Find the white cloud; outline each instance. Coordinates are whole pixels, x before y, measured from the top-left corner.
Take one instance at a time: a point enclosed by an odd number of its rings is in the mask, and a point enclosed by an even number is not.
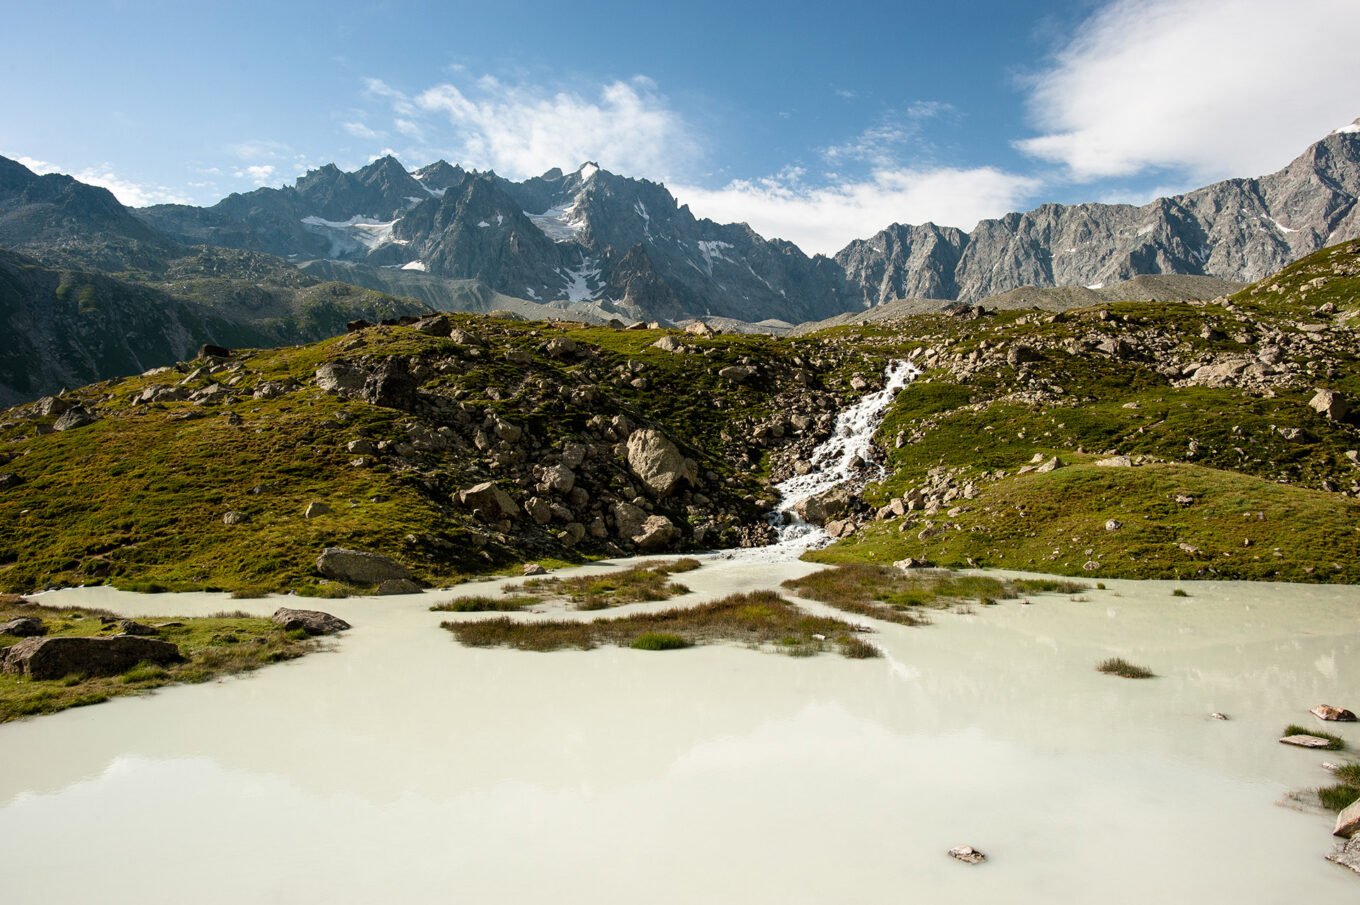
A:
[[[239,178],[248,179],[257,186],[265,186],[274,180],[275,170],[274,165],[262,164],[248,166],[235,171],[233,175]]]
[[[375,131],[361,122],[353,121],[349,121],[342,124],[344,131],[355,137],[363,139],[376,139],[382,137],[380,133]]]
[[[570,168],[591,159],[616,172],[662,180],[687,171],[701,153],[692,129],[645,76],[607,83],[586,94],[526,84],[508,84],[488,75],[456,84],[442,82],[411,97],[377,79],[366,80],[366,93],[389,103],[395,115],[394,129],[420,141],[427,132],[459,163],[481,169],[492,169],[509,178],[532,177],[554,167]]]
[[[848,180],[814,187],[804,183],[801,170],[789,170],[772,179],[734,181],[718,191],[688,186],[671,186],[678,200],[689,205],[696,215],[722,222],[746,222],[761,235],[788,239],[807,252],[835,253],[855,238],[866,238],[892,223],[919,223],[927,221],[970,229],[980,220],[1014,210],[1041,185],[1038,180],[988,167],[979,168],[879,169],[863,180]]]
[[[1092,16],[1046,70],[1030,82],[1030,113],[1043,135],[1015,143],[1026,153],[1067,166],[1072,178],[1082,180],[1129,175],[1157,168],[1175,168],[1200,181],[1274,171],[1299,154],[1309,144],[1360,113],[1360,56],[1355,41],[1360,32],[1360,4],[1353,0],[1195,0],[1115,0]]]
[[[117,175],[107,163],[71,172],[57,164],[29,157],[13,158],[37,174],[66,173],[81,182],[107,189],[125,206],[140,207],[164,203],[188,203],[187,198],[175,190],[163,186],[139,184]]]

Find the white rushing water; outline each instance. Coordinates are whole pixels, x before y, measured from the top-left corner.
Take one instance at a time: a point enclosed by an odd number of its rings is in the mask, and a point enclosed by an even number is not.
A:
[[[809,523],[799,516],[795,509],[798,504],[854,479],[872,481],[882,477],[886,470],[876,462],[872,450],[873,438],[896,394],[919,375],[919,370],[908,361],[894,361],[886,368],[883,388],[866,395],[859,402],[838,414],[830,437],[815,449],[808,460],[812,468],[807,474],[795,476],[776,485],[779,501],[769,520],[778,533],[778,542],[764,547],[727,551],[726,557],[776,562],[797,559],[803,552],[823,546],[831,540],[823,528]]]
[[[1353,901],[1360,879],[1327,862],[1332,817],[1277,805],[1285,793],[1330,781],[1321,764],[1349,755],[1288,748],[1275,740],[1288,722],[1313,723],[1306,709],[1323,702],[1356,708],[1360,679],[1360,611],[1356,589],[1224,582],[1183,584],[1107,581],[1109,589],[936,615],[926,628],[874,624],[884,660],[850,661],[835,655],[798,659],[716,644],[663,654],[614,648],[546,654],[461,648],[426,608],[450,594],[324,601],[355,626],[327,651],[251,675],[0,725],[0,882],[6,901],[57,903],[422,903],[499,902],[804,905],[850,902],[1004,903],[1008,905]],[[144,596],[92,588],[44,595],[44,602],[103,606],[131,616],[198,614],[240,607],[267,613],[284,600],[236,601],[217,594]],[[696,592],[664,606],[769,586],[817,567],[710,559],[680,579]],[[1098,674],[1093,664],[1112,655],[1150,666],[1159,678],[1135,682]],[[988,853],[988,863],[972,868],[949,859],[947,849],[966,843]],[[633,564],[619,560],[572,571],[601,575]],[[497,582],[459,587],[459,595],[498,593]],[[1331,724],[1355,748],[1360,725]]]

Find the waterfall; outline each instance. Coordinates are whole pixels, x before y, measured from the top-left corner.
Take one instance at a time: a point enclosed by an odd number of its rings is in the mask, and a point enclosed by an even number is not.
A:
[[[746,556],[772,561],[796,558],[805,551],[825,545],[831,540],[824,530],[803,520],[793,509],[797,504],[827,491],[859,475],[875,481],[886,473],[882,466],[865,466],[871,459],[872,440],[893,398],[921,372],[908,361],[894,361],[887,367],[883,388],[867,395],[854,405],[838,415],[830,437],[816,448],[810,457],[811,471],[776,484],[780,502],[768,518],[778,533],[779,541],[771,546],[741,551]]]

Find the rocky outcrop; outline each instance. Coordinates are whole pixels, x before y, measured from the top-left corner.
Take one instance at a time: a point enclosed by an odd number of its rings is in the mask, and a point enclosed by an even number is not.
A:
[[[134,636],[94,637],[63,637],[28,638],[15,644],[6,650],[0,668],[9,673],[23,675],[36,680],[58,679],[75,674],[94,676],[118,675],[144,661],[164,665],[182,662],[183,658],[176,645],[164,641]]]
[[[271,617],[271,621],[288,631],[301,630],[312,636],[328,635],[347,630],[352,627],[349,623],[333,615],[321,611],[278,608]]]
[[[412,579],[413,575],[407,567],[387,557],[374,553],[335,547],[325,548],[316,563],[317,570],[324,576],[331,579],[350,583],[372,585],[394,579]]]
[[[1350,710],[1325,704],[1321,704],[1313,708],[1310,712],[1319,719],[1324,721],[1357,722],[1357,715]]]

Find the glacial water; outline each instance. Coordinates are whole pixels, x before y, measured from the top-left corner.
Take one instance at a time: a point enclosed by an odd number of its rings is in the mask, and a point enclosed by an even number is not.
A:
[[[1332,818],[1278,804],[1288,791],[1327,782],[1321,762],[1346,756],[1284,747],[1275,740],[1287,722],[1311,723],[1315,703],[1360,706],[1360,601],[1356,589],[1237,583],[1182,583],[1190,597],[1172,597],[1172,583],[1110,581],[1108,590],[938,615],[926,628],[874,625],[883,660],[799,659],[719,645],[662,653],[615,649],[544,654],[461,648],[426,607],[450,593],[324,602],[355,625],[330,650],[253,674],[0,726],[0,887],[12,902],[211,903],[335,902],[800,903],[918,901],[954,903],[1350,901],[1360,878],[1324,861]],[[237,605],[268,613],[279,601],[230,601],[218,594],[139,596],[92,588],[44,595],[44,602],[99,605],[133,616],[205,613]],[[681,579],[695,591],[677,603],[770,586],[813,566],[710,559]],[[1094,663],[1115,655],[1152,667],[1159,678],[1135,682],[1097,674]],[[981,848],[989,862],[969,867],[945,855],[961,843]],[[495,592],[496,582],[458,588],[460,594]],[[1355,747],[1358,727],[1330,725]],[[629,564],[610,561],[582,570],[601,574]]]

